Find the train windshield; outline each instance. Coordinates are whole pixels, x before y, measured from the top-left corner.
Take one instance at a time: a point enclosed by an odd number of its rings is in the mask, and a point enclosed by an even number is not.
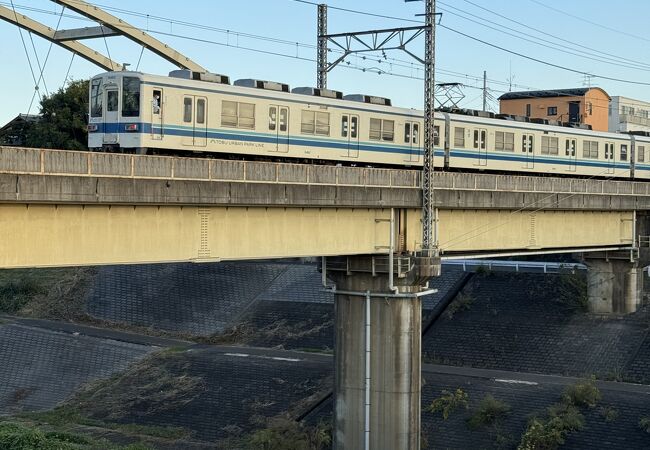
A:
[[[124,77],[123,80],[122,117],[136,117],[140,115],[140,80],[135,77]]]
[[[102,90],[102,78],[92,79],[91,88],[91,96],[90,103],[91,117],[102,117],[103,113]]]

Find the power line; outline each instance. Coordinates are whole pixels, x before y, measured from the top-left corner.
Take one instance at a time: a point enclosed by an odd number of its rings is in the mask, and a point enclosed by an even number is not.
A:
[[[448,5],[443,2],[438,2],[446,7],[462,12],[459,14],[444,8],[440,8],[449,14],[454,15],[468,21],[521,40],[550,49],[586,59],[616,66],[645,71],[650,71],[650,65],[636,62],[632,63],[624,63],[619,60],[608,57],[601,57],[596,54],[578,50],[574,51],[566,48],[566,45],[560,45],[555,43],[550,40],[532,36],[528,37],[524,37],[529,35],[510,27],[500,24],[494,24],[488,20],[453,6]],[[466,17],[462,13],[476,18],[481,21],[488,22],[488,24],[482,23],[476,20]],[[511,33],[505,30],[513,31],[515,33]],[[552,36],[548,32],[546,35]]]
[[[560,14],[568,16],[572,18],[592,25],[613,32],[630,37],[645,41],[650,43],[650,39],[640,36],[636,35],[603,25],[589,20],[583,17],[572,14],[547,5],[537,0],[529,0],[531,2],[543,7],[554,11]]]

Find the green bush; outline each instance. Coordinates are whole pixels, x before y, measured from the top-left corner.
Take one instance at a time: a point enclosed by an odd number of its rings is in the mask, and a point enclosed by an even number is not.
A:
[[[619,416],[619,414],[618,410],[610,406],[609,407],[605,407],[601,409],[601,415],[605,420],[607,423],[613,422],[617,420]]]
[[[448,419],[450,413],[454,410],[460,407],[468,410],[468,395],[461,389],[459,388],[453,393],[446,390],[442,390],[442,396],[433,400],[431,404],[426,409],[426,411],[434,413],[441,413],[444,421]]]
[[[501,421],[510,412],[511,408],[508,404],[494,398],[491,394],[487,394],[480,402],[477,408],[467,422],[469,427],[474,429],[492,425]]]
[[[0,423],[0,450],[73,450],[80,447],[73,444],[85,443],[71,437],[71,435],[59,433],[45,433],[39,429],[35,428],[29,428],[20,424],[14,423]]]
[[[584,417],[574,405],[558,404],[549,408],[549,416],[546,418],[535,418],[529,424],[518,447],[518,450],[554,450],[564,443],[569,432],[581,430],[584,426]]]
[[[460,292],[456,297],[449,305],[446,310],[444,314],[447,319],[452,319],[455,314],[463,311],[470,310],[471,306],[474,302],[474,298],[467,294]]]
[[[34,295],[40,293],[40,286],[34,279],[23,276],[18,277],[0,282],[0,312],[12,314],[20,310],[30,299]]]
[[[325,423],[321,423],[314,427],[309,427],[294,421],[285,419],[276,419],[271,422],[267,428],[255,432],[250,438],[247,443],[247,448],[253,450],[321,450],[330,448],[332,441],[332,433],[331,424]]]
[[[646,433],[650,434],[650,416],[644,416],[642,417],[641,417],[638,423],[639,428]]]
[[[602,395],[596,385],[595,379],[593,376],[591,379],[585,380],[570,386],[565,390],[564,397],[565,401],[570,403],[578,407],[585,407],[594,408],[601,399]]]

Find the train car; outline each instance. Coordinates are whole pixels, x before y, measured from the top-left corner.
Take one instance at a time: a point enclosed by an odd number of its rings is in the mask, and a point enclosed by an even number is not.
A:
[[[297,88],[290,92],[287,84],[255,80],[238,80],[232,86],[226,76],[178,70],[165,77],[133,72],[109,72],[93,77],[90,83],[89,146],[92,150],[214,153],[224,157],[262,157],[389,166],[421,166],[423,153],[423,116],[422,111],[393,107],[389,99],[360,95],[343,96],[340,92],[325,89]],[[447,170],[472,170],[577,176],[650,179],[650,137],[597,132],[584,129],[529,122],[510,117],[498,118],[446,112],[435,112],[435,168]]]

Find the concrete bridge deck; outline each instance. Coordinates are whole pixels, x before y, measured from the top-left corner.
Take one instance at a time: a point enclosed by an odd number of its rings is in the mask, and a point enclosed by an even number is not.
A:
[[[223,260],[326,255],[385,254],[389,245],[391,209],[395,210],[395,236],[399,251],[416,251],[421,241],[420,209],[421,205],[420,176],[419,170],[313,165],[80,152],[0,147],[0,267]],[[436,174],[436,203],[439,209],[440,245],[444,252],[460,254],[475,252],[537,252],[552,249],[631,247],[635,234],[635,211],[650,209],[650,183],[562,178],[440,172]]]

